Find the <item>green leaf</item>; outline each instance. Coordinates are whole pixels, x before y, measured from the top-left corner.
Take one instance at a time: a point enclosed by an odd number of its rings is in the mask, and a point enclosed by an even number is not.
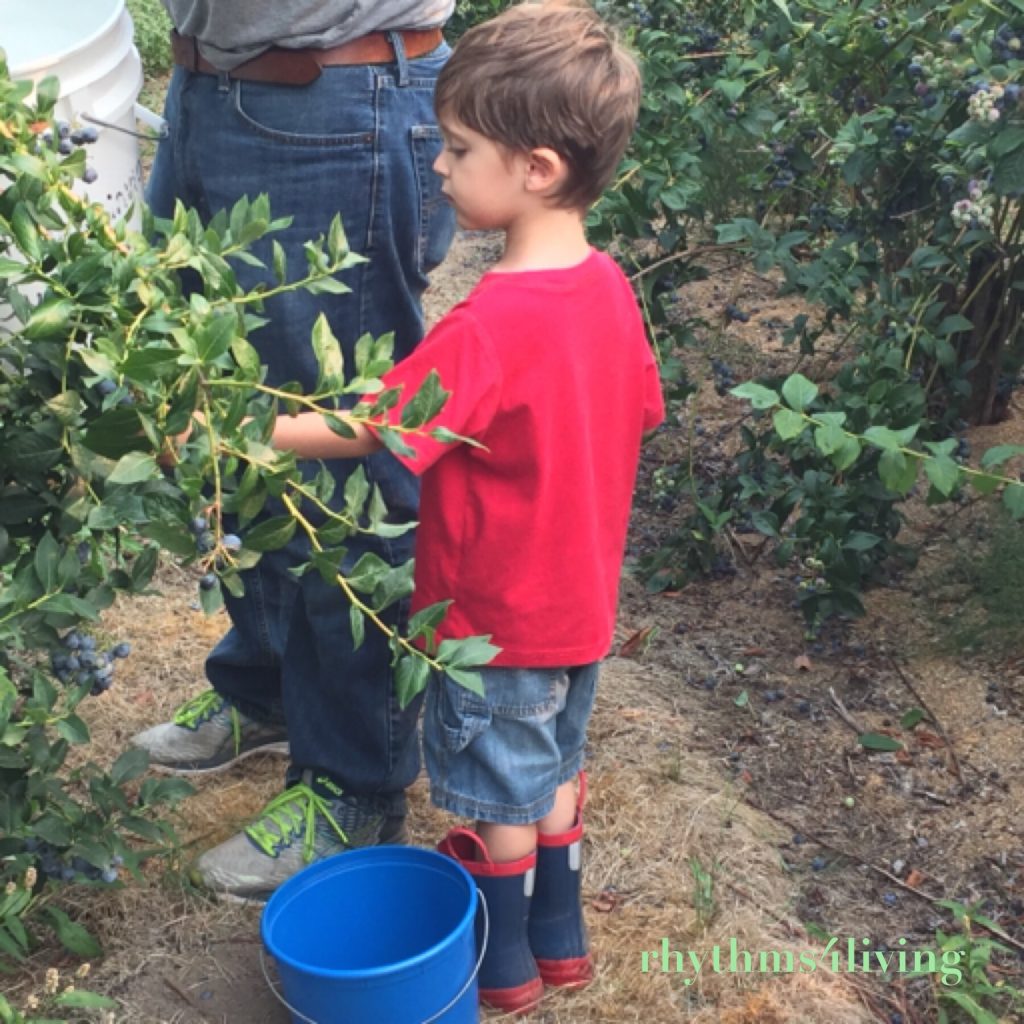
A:
[[[56,1006],[84,1009],[116,1009],[121,1004],[110,998],[96,993],[80,990],[76,990],[69,992],[62,992],[53,999]]]
[[[737,102],[743,94],[746,88],[746,82],[736,79],[718,79],[714,84],[715,88],[732,103]]]
[[[991,183],[993,192],[997,195],[1017,196],[1024,192],[1024,155],[1019,152],[1012,152],[1006,154],[995,162]]]
[[[77,745],[87,744],[91,738],[86,724],[76,715],[70,714],[57,720],[55,728],[58,734],[72,744]]]
[[[842,449],[848,436],[842,428],[833,422],[827,422],[816,428],[814,434],[816,446],[824,455],[830,456]]]
[[[953,334],[972,330],[974,325],[970,320],[960,314],[954,314],[943,319],[935,332],[938,336],[947,337]]]
[[[916,481],[918,469],[918,459],[906,456],[903,452],[892,450],[885,450],[879,461],[879,475],[886,488],[901,496],[908,493]]]
[[[410,402],[403,407],[401,414],[401,425],[406,428],[413,429],[421,427],[437,416],[442,409],[450,393],[443,388],[436,370],[431,370],[420,386]]]
[[[874,446],[887,451],[894,451],[907,446],[916,434],[917,425],[896,431],[883,426],[874,426],[867,429],[864,433],[864,439]]]
[[[819,392],[818,387],[799,372],[790,376],[782,385],[782,394],[788,405],[796,411],[802,411],[809,407],[816,398]]]
[[[125,485],[138,483],[159,478],[161,473],[155,457],[151,454],[140,452],[131,452],[121,457],[107,479],[107,483]]]
[[[1017,482],[1008,485],[1003,493],[1003,503],[1014,519],[1017,520],[1024,518],[1024,484]]]
[[[1024,454],[1024,446],[1018,445],[999,445],[986,450],[981,459],[980,464],[982,468],[990,469],[1000,466],[1010,459]]]
[[[287,257],[284,248],[276,239],[272,241],[272,265],[275,278],[278,284],[283,284],[287,278]]]
[[[34,556],[34,566],[36,575],[45,591],[53,591],[57,583],[58,570],[61,554],[59,545],[51,534],[45,533],[38,544]]]
[[[924,717],[924,711],[918,708],[912,708],[905,713],[901,719],[901,726],[905,729],[912,730]]]
[[[409,702],[425,688],[430,674],[430,666],[424,659],[408,653],[399,660],[395,670],[395,682],[397,694],[401,708],[408,706]]]
[[[993,494],[1001,484],[1000,478],[987,474],[972,473],[966,474],[966,478],[970,484],[980,495],[987,496]]]
[[[770,409],[779,405],[780,399],[776,392],[753,381],[749,381],[729,390],[731,395],[749,400],[754,408],[762,410]]]
[[[365,637],[365,620],[364,613],[354,604],[349,607],[350,630],[352,638],[353,649],[358,649],[364,641]]]
[[[343,228],[340,215],[336,214],[333,218],[330,225],[327,242],[328,252],[332,262],[338,264],[349,251],[349,244]]]
[[[1000,1024],[1000,1019],[980,1005],[972,995],[947,987],[942,994],[943,998],[955,1003],[969,1015],[973,1024]]]
[[[232,342],[237,332],[237,317],[233,314],[222,314],[208,321],[202,325],[195,339],[196,352],[200,361],[208,365],[213,363],[229,351]]]
[[[19,247],[26,257],[34,261],[39,260],[41,253],[41,240],[36,224],[24,203],[19,203],[10,218],[12,232]]]
[[[747,690],[743,690],[734,700],[733,702],[736,707],[742,708],[747,706],[749,702],[749,694]]]
[[[50,298],[34,307],[22,333],[32,341],[66,333],[75,309],[74,304],[67,298]]]
[[[0,920],[0,952],[5,953],[13,959],[19,961],[24,959],[27,951],[22,948],[4,926],[4,921]],[[7,1017],[8,1020],[14,1021],[14,1017]],[[0,999],[4,998],[0,995]],[[0,1020],[4,1019],[0,1016]]]
[[[855,531],[848,536],[841,545],[845,549],[860,552],[868,551],[876,547],[880,543],[882,538],[874,534],[863,531]]]
[[[332,332],[325,314],[321,313],[314,324],[312,331],[312,344],[319,368],[319,374],[316,390],[319,394],[327,392],[331,393],[340,391],[344,385],[344,367],[342,349],[337,339]]]
[[[105,412],[92,422],[86,431],[82,440],[87,449],[107,458],[117,459],[128,452],[143,449],[148,446],[148,442],[142,434],[141,422],[137,410],[129,407],[118,407]]]
[[[861,446],[857,438],[847,435],[843,443],[832,456],[833,463],[837,470],[841,472],[847,469],[855,463],[861,454]]]
[[[291,539],[295,532],[297,525],[295,520],[290,516],[278,516],[262,521],[246,533],[244,543],[247,548],[260,552],[275,550],[285,546]]]
[[[154,541],[163,549],[173,554],[187,558],[195,554],[196,549],[195,538],[183,527],[158,521],[154,521],[141,526],[142,535]]]
[[[72,594],[59,593],[48,596],[40,602],[38,609],[47,613],[73,615],[92,620],[98,618],[98,610],[90,601]]]
[[[448,677],[459,685],[480,697],[484,697],[486,694],[482,679],[479,673],[455,668],[450,668],[445,672]]]
[[[807,420],[797,412],[784,408],[776,410],[773,416],[773,425],[779,436],[786,442],[799,436],[808,424]]]
[[[960,477],[960,470],[958,464],[948,456],[937,456],[925,460],[924,466],[926,475],[931,484],[942,495],[948,497],[958,485]]]
[[[893,752],[903,749],[903,744],[897,740],[887,735],[876,733],[866,733],[858,735],[858,741],[864,749],[885,752]]]
[[[1003,157],[1024,146],[1024,127],[1018,126],[1007,126],[993,138],[988,148],[989,156],[994,159]]]
[[[50,918],[51,925],[60,941],[70,952],[87,959],[93,959],[102,955],[102,948],[91,934],[81,925],[71,920],[65,912],[54,906],[46,906],[42,912]]]
[[[488,664],[502,649],[490,643],[490,635],[484,636],[473,636],[461,639],[450,639],[442,641],[438,649],[437,660],[445,669],[455,668],[479,667]]]
[[[149,761],[147,753],[139,748],[129,748],[118,757],[110,769],[110,778],[115,785],[120,786],[141,777],[148,767]]]

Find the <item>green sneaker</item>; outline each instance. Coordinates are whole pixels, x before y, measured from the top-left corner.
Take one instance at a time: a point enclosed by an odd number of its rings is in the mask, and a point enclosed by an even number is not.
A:
[[[407,841],[404,814],[389,815],[368,799],[344,795],[329,779],[317,777],[317,784],[337,793],[333,798],[324,797],[312,788],[312,772],[303,772],[303,781],[291,787],[268,803],[256,820],[242,832],[200,856],[190,873],[194,883],[230,900],[242,902],[263,902],[282,883],[310,863],[354,848]]]
[[[134,736],[130,742],[135,747],[146,750],[153,768],[183,775],[196,775],[220,771],[253,754],[272,753],[287,756],[289,752],[286,728],[281,724],[262,723],[249,717],[230,704],[212,688],[189,700],[179,707],[171,722],[160,724]]]

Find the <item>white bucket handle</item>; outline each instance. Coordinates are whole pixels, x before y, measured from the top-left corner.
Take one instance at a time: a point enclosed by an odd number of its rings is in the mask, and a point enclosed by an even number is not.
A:
[[[104,120],[87,113],[79,113],[79,118],[83,121],[144,140],[160,140],[168,137],[169,131],[167,122],[161,117],[140,104],[135,103],[135,117],[153,129],[152,133],[139,132],[109,121]]]
[[[483,892],[477,887],[477,892],[484,918],[484,928],[480,952],[476,963],[468,979],[459,991],[442,1009],[425,1020],[420,1024],[433,1024],[440,1019],[462,999],[478,976],[486,952],[489,939],[489,913]],[[307,1024],[318,1024],[320,1023],[302,1013],[290,1004],[269,975],[263,944],[259,948],[261,970],[268,987],[282,1005],[295,1017]]]

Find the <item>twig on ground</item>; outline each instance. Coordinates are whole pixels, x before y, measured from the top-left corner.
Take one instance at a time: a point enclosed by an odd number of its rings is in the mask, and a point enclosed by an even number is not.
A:
[[[835,692],[834,688],[830,686],[828,692],[831,700],[840,718],[846,724],[859,735],[863,735],[865,731],[857,722],[845,707],[841,700]]]
[[[921,709],[926,712],[930,720],[937,730],[939,734],[945,742],[951,756],[958,780],[962,787],[966,785],[961,765],[952,740],[935,714],[911,682],[895,658],[890,658],[891,664],[903,683],[918,703]]]

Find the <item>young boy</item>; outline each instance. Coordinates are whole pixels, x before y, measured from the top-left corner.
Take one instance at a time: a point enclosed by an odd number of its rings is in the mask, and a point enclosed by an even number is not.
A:
[[[483,672],[485,699],[445,678],[431,680],[425,710],[424,745],[434,803],[477,822],[476,830],[454,829],[440,846],[473,873],[488,902],[491,935],[479,978],[482,1001],[511,1012],[533,1008],[547,984],[579,987],[593,976],[580,902],[580,847],[584,785],[581,764],[600,660],[610,649],[629,511],[642,437],[664,418],[657,371],[629,284],[612,259],[588,247],[583,215],[612,178],[634,127],[640,92],[638,68],[590,7],[556,2],[516,6],[465,34],[438,81],[435,101],[446,147],[433,166],[463,228],[504,230],[504,255],[479,283],[385,379],[411,396],[432,368],[451,395],[436,423],[483,445],[443,444],[426,437],[408,437],[416,456],[401,460],[423,479],[414,608],[453,598],[441,637],[489,634],[502,651]],[[358,457],[381,447],[372,428],[354,422],[355,439],[342,439],[317,413],[278,419],[273,444],[311,458]]]

